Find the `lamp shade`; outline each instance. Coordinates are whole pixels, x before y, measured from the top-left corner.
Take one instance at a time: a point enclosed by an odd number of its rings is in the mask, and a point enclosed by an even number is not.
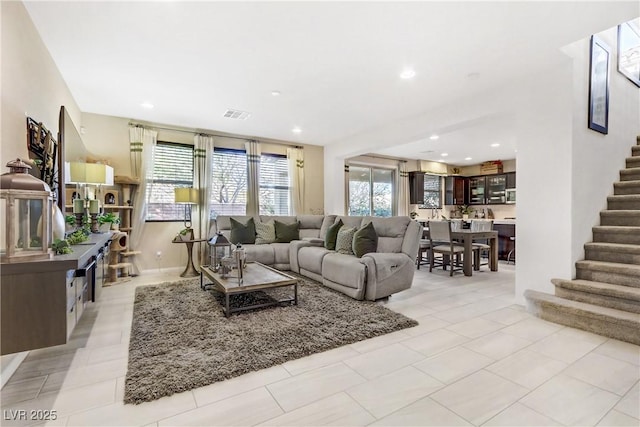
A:
[[[194,204],[198,204],[198,191],[193,188],[174,188],[175,203]]]
[[[65,162],[65,175],[67,178],[66,183],[96,184],[103,185],[114,185],[114,171],[112,167],[104,164],[94,163],[72,162]]]

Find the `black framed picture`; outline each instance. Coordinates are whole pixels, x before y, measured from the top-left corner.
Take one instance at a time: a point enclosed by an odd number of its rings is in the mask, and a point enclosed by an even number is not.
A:
[[[637,86],[640,87],[640,29],[635,21],[629,21],[618,26],[618,61],[617,65],[618,71],[626,77]]]
[[[608,133],[609,93],[609,78],[610,48],[601,39],[596,36],[592,36],[590,47],[590,69],[588,127],[591,129],[604,134]]]

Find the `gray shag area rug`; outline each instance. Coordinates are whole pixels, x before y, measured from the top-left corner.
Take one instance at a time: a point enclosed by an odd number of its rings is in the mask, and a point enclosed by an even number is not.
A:
[[[371,302],[354,300],[306,278],[300,279],[298,305],[282,306],[251,310],[225,318],[221,309],[222,295],[213,290],[202,291],[197,278],[170,283],[138,287],[136,291],[125,388],[124,402],[138,404],[221,381],[309,355],[417,325],[416,321]],[[244,305],[292,295],[292,287],[248,294],[231,300],[231,306]]]

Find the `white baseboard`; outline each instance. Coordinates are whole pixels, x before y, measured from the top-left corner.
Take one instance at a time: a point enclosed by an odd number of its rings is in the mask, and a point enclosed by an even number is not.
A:
[[[142,275],[149,275],[168,274],[179,273],[184,270],[184,267],[169,267],[165,268],[158,268],[141,270],[140,273]]]

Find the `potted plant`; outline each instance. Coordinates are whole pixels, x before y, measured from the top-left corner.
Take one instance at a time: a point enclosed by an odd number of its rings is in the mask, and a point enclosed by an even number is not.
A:
[[[65,232],[68,233],[72,232],[76,227],[76,219],[74,215],[66,215],[65,218]]]
[[[413,220],[414,220],[418,217],[418,213],[415,211],[413,211],[409,213],[410,218]]]
[[[118,225],[120,222],[119,216],[111,212],[110,212],[97,216],[97,220],[100,227],[100,231],[103,232],[108,231],[110,228],[114,230],[118,230]]]
[[[473,211],[474,210],[471,206],[467,205],[460,205],[458,208],[462,216],[462,218],[466,220]]]
[[[176,235],[175,240],[179,240],[184,241],[192,240],[194,239],[193,230],[192,228],[185,228],[181,230],[180,230],[178,234]]]

